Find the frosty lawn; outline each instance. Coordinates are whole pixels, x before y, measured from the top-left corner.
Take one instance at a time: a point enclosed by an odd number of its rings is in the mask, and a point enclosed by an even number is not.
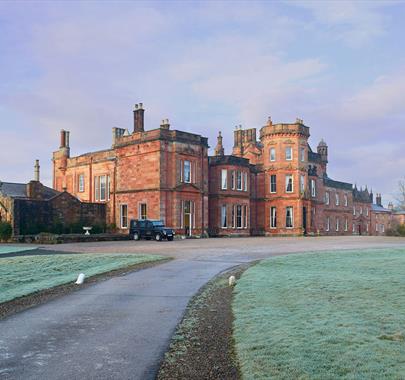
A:
[[[292,255],[265,260],[246,271],[236,286],[233,307],[235,317],[234,332],[237,353],[244,379],[335,379],[339,377],[348,379],[373,378],[403,378],[405,365],[405,249],[349,251]]]
[[[20,247],[14,246],[0,245],[0,255],[2,254],[6,254],[20,252],[25,251],[34,250],[37,248],[35,247],[28,247],[18,246]]]
[[[79,273],[83,272],[87,277],[132,265],[164,259],[164,257],[153,255],[136,255],[106,254],[68,254],[58,255],[27,256],[0,259],[0,302],[4,302],[36,291],[75,281]]]

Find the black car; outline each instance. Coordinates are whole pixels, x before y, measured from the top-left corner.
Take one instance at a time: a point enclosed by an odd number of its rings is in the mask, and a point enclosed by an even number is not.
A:
[[[155,239],[156,241],[160,241],[163,239],[167,239],[168,241],[172,241],[174,237],[174,232],[171,228],[166,228],[161,220],[130,220],[130,228],[129,232],[130,236],[133,240],[140,240],[141,238],[150,239]]]

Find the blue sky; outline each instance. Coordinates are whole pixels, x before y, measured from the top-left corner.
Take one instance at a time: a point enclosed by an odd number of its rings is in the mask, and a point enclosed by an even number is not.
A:
[[[234,125],[260,128],[270,115],[274,122],[292,122],[299,116],[311,129],[311,144],[314,149],[322,137],[329,145],[329,175],[335,179],[369,186],[382,193],[385,203],[392,199],[399,179],[405,176],[405,51],[403,42],[405,35],[405,1],[364,2],[358,1],[202,2],[182,1],[144,2],[69,2],[1,1],[0,6],[0,172],[0,180],[25,182],[32,178],[34,159],[40,158],[42,181],[51,184],[51,153],[58,148],[60,128],[71,130],[72,155],[110,147],[112,126],[131,128],[133,103],[143,102],[146,109],[146,129],[157,128],[162,118],[169,118],[173,128],[202,134],[209,137],[211,146],[215,146],[217,131],[222,130],[227,154],[232,149]]]

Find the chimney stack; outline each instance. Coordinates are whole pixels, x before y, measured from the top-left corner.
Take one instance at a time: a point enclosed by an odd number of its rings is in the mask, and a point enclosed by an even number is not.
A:
[[[163,119],[160,126],[161,129],[166,129],[166,130],[170,129],[170,126],[169,119]]]
[[[144,130],[144,113],[143,104],[141,103],[137,104],[135,104],[133,112],[134,114],[134,132],[143,132]]]
[[[35,162],[34,171],[34,181],[39,182],[40,180],[40,167],[38,158]]]
[[[217,139],[217,144],[214,151],[215,156],[224,156],[223,138],[221,134],[221,132],[219,132]]]
[[[60,135],[60,149],[63,148],[69,148],[70,131],[61,130]]]

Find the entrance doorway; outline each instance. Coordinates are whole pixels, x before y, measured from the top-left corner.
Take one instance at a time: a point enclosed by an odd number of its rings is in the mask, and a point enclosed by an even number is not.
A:
[[[184,201],[183,206],[183,220],[185,232],[186,237],[187,236],[191,236],[192,234],[193,211],[193,202],[191,201]]]

